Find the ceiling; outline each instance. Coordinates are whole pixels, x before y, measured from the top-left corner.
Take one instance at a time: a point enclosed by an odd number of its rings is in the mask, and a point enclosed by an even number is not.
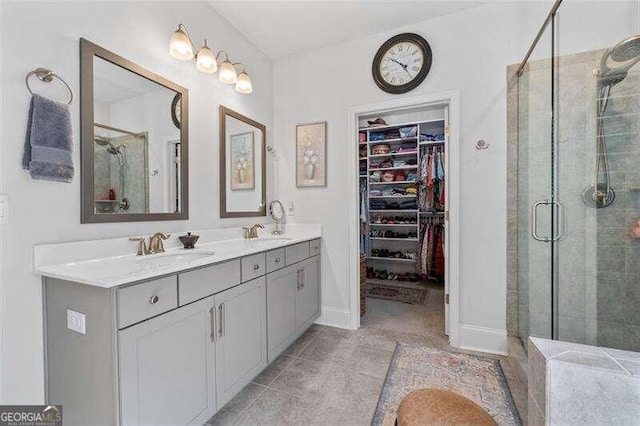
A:
[[[417,1],[392,0],[382,1],[371,0],[365,1],[334,0],[330,1],[306,1],[302,0],[286,1],[265,0],[261,1],[232,1],[221,2],[213,0],[209,2],[212,7],[271,59],[278,59],[354,39],[408,25],[481,5],[489,0],[462,1],[452,0],[446,2],[429,0]]]

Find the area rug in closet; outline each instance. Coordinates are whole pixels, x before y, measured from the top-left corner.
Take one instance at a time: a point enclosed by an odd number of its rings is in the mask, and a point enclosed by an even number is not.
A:
[[[472,355],[439,350],[427,347],[398,344],[395,350],[379,400],[372,425],[394,425],[398,406],[404,397],[414,390],[425,388],[434,388],[452,391],[474,401],[490,414],[499,425],[518,425],[522,424],[498,360]]]
[[[391,285],[376,283],[366,281],[366,297],[389,300],[415,305],[426,305],[428,300],[428,289],[415,288],[411,287],[405,287],[398,284]]]

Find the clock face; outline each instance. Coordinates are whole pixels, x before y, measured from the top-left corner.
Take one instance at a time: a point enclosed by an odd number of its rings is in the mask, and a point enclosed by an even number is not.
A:
[[[375,83],[384,91],[396,94],[405,93],[415,88],[423,82],[430,70],[432,59],[432,51],[427,41],[419,35],[411,33],[405,33],[393,37],[381,46],[375,56],[372,67],[372,72]]]
[[[424,54],[420,46],[408,40],[407,42],[400,42],[392,46],[383,54],[382,59],[379,65],[379,72],[385,82],[390,85],[395,86],[402,86],[416,79],[425,64]]]
[[[172,120],[175,126],[179,129],[181,128],[181,94],[179,93],[177,94],[176,94],[172,102],[171,109],[171,114]]]

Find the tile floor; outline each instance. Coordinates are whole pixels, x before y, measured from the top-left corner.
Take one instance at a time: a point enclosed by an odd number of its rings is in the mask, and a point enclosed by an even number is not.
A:
[[[241,424],[332,424],[369,425],[372,419],[396,342],[418,344],[436,348],[452,350],[444,333],[443,291],[439,288],[432,288],[427,306],[414,306],[396,302],[376,299],[367,299],[367,313],[362,320],[362,327],[355,331],[315,325],[308,330],[262,373],[214,416],[207,425]],[[500,361],[521,417],[526,420],[527,392],[523,364],[527,360],[523,350],[513,341],[510,357],[497,357]]]

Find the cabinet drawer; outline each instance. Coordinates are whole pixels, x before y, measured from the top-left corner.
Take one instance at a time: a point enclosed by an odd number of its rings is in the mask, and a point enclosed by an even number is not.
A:
[[[248,281],[263,275],[266,273],[265,262],[265,253],[259,253],[259,254],[248,256],[241,259],[242,283]]]
[[[177,307],[177,276],[173,276],[167,277],[123,288],[117,290],[118,320],[118,328],[122,328],[168,311]]]
[[[301,261],[309,257],[309,241],[305,242],[286,247],[286,265],[290,265]]]
[[[240,260],[233,260],[227,262],[188,272],[179,274],[179,299],[180,305],[184,305],[219,292],[236,285],[240,284],[241,280],[240,273]]]
[[[321,241],[320,239],[317,239],[310,241],[310,256],[312,256],[320,254],[321,246]]]
[[[268,274],[279,269],[285,266],[285,248],[280,249],[272,250],[266,253],[266,270]]]

